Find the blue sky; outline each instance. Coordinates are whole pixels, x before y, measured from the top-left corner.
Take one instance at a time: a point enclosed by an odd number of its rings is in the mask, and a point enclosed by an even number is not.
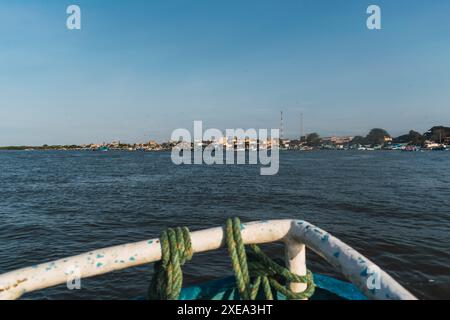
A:
[[[284,110],[286,135],[293,137],[299,136],[299,116],[303,112],[305,132],[317,132],[324,136],[365,134],[372,127],[383,127],[395,136],[414,129],[422,132],[437,124],[450,125],[450,0],[425,1],[301,0],[236,0],[143,1],[65,0],[15,1],[0,0],[0,145],[31,145],[85,143],[117,140],[142,142],[150,139],[167,140],[174,129],[182,127],[191,128],[194,120],[204,120],[204,127],[227,128],[275,128],[279,126],[279,111]],[[80,5],[82,12],[82,31],[66,30],[66,7],[71,4]],[[382,31],[371,31],[366,28],[366,8],[371,4],[378,4],[382,10]]]

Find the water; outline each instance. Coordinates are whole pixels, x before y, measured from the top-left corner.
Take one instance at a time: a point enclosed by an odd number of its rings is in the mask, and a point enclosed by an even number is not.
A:
[[[227,217],[240,216],[243,221],[285,218],[305,219],[325,229],[367,256],[420,298],[450,299],[450,152],[425,152],[421,153],[328,151],[306,152],[281,152],[280,174],[273,176],[259,176],[259,166],[176,166],[171,163],[170,153],[108,152],[54,152],[0,152],[0,273],[99,248],[156,237],[167,227],[185,225],[194,230],[223,224]],[[48,299],[126,299],[144,295],[151,276],[151,266],[142,266],[82,281],[82,290],[70,291],[64,285],[26,295],[27,299],[43,298]],[[231,275],[231,267],[225,251],[195,256],[185,269],[186,284]],[[308,251],[308,265],[313,271],[334,275],[333,269],[312,253]],[[281,247],[272,245],[265,249],[272,253],[281,252]]]

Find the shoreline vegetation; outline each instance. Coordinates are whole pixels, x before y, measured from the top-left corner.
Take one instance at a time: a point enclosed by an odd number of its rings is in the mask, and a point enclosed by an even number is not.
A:
[[[397,137],[392,137],[386,130],[379,128],[372,129],[365,137],[361,136],[349,137],[351,136],[340,137],[336,136],[330,137],[321,137],[316,133],[312,133],[297,139],[279,139],[279,146],[281,150],[301,150],[305,151],[314,150],[398,150],[409,151],[432,150],[450,150],[450,127],[436,126],[422,134],[412,130],[408,133]],[[119,141],[114,141],[110,143],[77,145],[55,145],[29,146],[10,146],[0,147],[0,150],[19,151],[48,151],[52,150],[71,151],[107,151],[111,150],[126,151],[169,151],[180,143],[179,141],[173,141],[158,143],[153,140],[146,143],[122,143]],[[261,149],[271,149],[271,141],[265,141],[253,140],[246,138],[239,141],[236,137],[233,141],[226,141],[220,142],[210,141],[206,141],[191,143],[191,148],[195,145],[205,147],[211,144],[222,145],[224,149],[248,150]]]

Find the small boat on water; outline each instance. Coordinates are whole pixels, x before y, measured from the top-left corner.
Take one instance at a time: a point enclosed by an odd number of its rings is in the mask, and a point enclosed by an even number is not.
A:
[[[437,146],[433,148],[432,147],[432,151],[445,151],[447,149],[445,145],[441,144]]]
[[[367,258],[329,233],[303,220],[273,220],[242,223],[237,219],[228,219],[226,226],[190,232],[185,228],[170,229],[158,238],[101,249],[74,256],[40,264],[9,272],[0,276],[0,299],[17,299],[26,293],[70,282],[75,277],[84,278],[96,276],[123,269],[151,263],[155,263],[155,274],[149,292],[153,292],[153,297],[161,297],[161,279],[167,281],[166,285],[179,289],[168,298],[182,300],[205,299],[217,299],[224,300],[265,298],[270,299],[312,299],[335,300],[339,299],[354,300],[374,299],[413,300],[417,298],[384,271]],[[167,270],[177,269],[181,274],[181,267],[195,253],[205,252],[217,249],[227,247],[231,258],[235,276],[183,288],[180,282],[170,282],[173,276],[165,277]],[[312,273],[307,269],[306,256],[307,249],[315,252],[333,266],[347,281],[340,280],[329,276]],[[256,245],[281,241],[285,246],[285,263],[273,262]],[[252,252],[245,253],[244,248],[251,248]],[[168,268],[164,268],[168,264],[173,264]]]
[[[419,151],[420,151],[420,147],[418,147],[409,145],[402,149],[402,151],[412,152]]]

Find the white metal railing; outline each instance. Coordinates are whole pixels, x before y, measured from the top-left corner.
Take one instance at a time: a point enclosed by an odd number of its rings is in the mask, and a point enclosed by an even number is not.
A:
[[[258,244],[281,241],[286,244],[286,263],[291,271],[299,275],[306,275],[306,247],[310,248],[334,266],[369,298],[374,299],[404,299],[411,300],[416,298],[391,277],[372,262],[350,247],[328,233],[305,221],[299,220],[270,220],[247,223],[243,224],[242,237],[245,244]],[[118,270],[150,263],[160,260],[161,256],[161,250],[159,239],[152,239],[139,242],[126,244],[93,251],[71,257],[29,267],[6,273],[0,276],[0,299],[17,299],[26,293],[66,283],[68,278],[73,270],[79,270],[81,278],[92,277]],[[191,232],[192,245],[194,253],[204,252],[218,249],[225,246],[224,228],[219,227],[199,231]],[[307,288],[305,284],[293,283],[290,289],[296,292],[301,292]],[[375,288],[368,285],[371,280],[375,280]]]

